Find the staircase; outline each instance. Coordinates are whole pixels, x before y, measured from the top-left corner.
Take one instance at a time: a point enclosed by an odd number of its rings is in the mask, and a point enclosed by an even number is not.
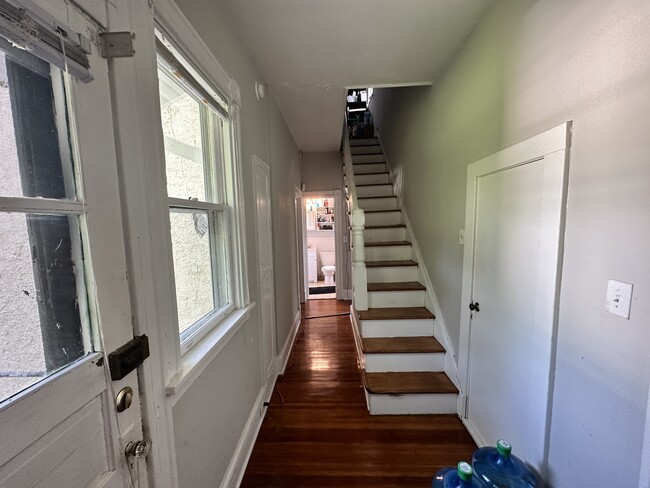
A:
[[[407,239],[407,229],[393,189],[381,146],[376,138],[366,139],[351,139],[346,147],[346,183],[355,192],[354,205],[363,210],[365,221],[363,228],[363,239],[354,240],[354,226],[352,242],[363,242],[363,253],[353,253],[354,273],[364,269],[367,279],[367,289],[354,289],[353,318],[358,359],[362,372],[368,408],[371,414],[431,414],[456,413],[458,390],[444,372],[445,349],[434,337],[434,315],[425,306],[426,287],[421,283],[421,268],[413,259],[412,244]],[[357,296],[363,294],[362,300],[355,300]],[[348,175],[351,166],[353,175]]]

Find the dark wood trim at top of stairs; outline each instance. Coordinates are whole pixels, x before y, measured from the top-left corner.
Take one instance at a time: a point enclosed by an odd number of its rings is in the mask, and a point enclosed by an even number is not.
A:
[[[381,172],[361,173],[359,173],[355,174],[355,177],[363,176],[376,175],[391,174],[387,171],[383,171]],[[385,162],[379,162],[377,163],[367,163],[370,164],[380,164]],[[357,164],[361,164],[363,163],[359,163]]]
[[[384,161],[377,161],[373,162],[353,162],[353,166],[361,165],[380,164],[386,164],[386,162]],[[363,175],[368,174],[373,174],[371,173],[355,173],[355,176]],[[379,154],[375,154],[378,155],[379,155],[383,157],[383,155]]]
[[[392,188],[392,183],[373,183],[369,184],[357,184],[356,187],[363,187],[382,186],[391,186]]]
[[[458,390],[444,372],[400,372],[378,373],[368,373],[364,370],[362,373],[364,385],[368,392],[376,394],[457,394]]]
[[[370,308],[364,311],[357,311],[359,320],[431,320],[435,319],[434,314],[425,307],[393,307],[389,308]]]
[[[445,353],[445,348],[433,337],[428,336],[424,337],[412,337],[362,338],[362,349],[365,354],[386,354],[409,353]]]
[[[414,261],[410,260],[384,260],[382,261],[366,261],[365,264],[367,268],[388,267],[417,267],[418,263]]]
[[[426,290],[426,287],[420,283],[416,281],[410,282],[375,282],[367,284],[367,292],[378,292],[401,291],[422,291]]]
[[[383,242],[367,242],[365,243],[365,247],[382,247],[403,246],[411,246],[412,244],[408,241],[385,241]]]

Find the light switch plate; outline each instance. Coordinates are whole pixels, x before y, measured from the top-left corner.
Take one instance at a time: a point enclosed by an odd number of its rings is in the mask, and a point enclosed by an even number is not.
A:
[[[629,319],[631,304],[631,300],[633,288],[633,284],[622,282],[611,279],[608,282],[606,304],[607,311],[613,314],[624,318]]]

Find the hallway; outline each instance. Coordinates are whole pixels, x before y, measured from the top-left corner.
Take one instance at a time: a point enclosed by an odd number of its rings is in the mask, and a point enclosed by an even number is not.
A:
[[[430,486],[432,476],[440,467],[456,464],[459,460],[469,459],[476,446],[457,417],[453,415],[429,416],[370,416],[367,411],[360,375],[356,363],[354,342],[349,315],[330,316],[349,312],[350,301],[312,300],[303,307],[303,317],[316,317],[303,320],[284,378],[279,378],[244,477],[241,487],[315,487],[324,486],[423,487]]]

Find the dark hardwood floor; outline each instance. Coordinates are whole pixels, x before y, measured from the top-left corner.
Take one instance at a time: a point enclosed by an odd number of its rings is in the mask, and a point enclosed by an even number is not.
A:
[[[430,416],[370,416],[367,412],[360,373],[357,367],[351,324],[348,316],[304,319],[296,340],[295,348],[284,377],[279,379],[242,482],[242,487],[274,488],[287,487],[428,487],[435,472],[441,467],[455,465],[461,460],[469,460],[476,446],[458,418],[452,415]],[[310,301],[303,310],[303,316],[311,317],[349,312],[350,302],[331,300]]]

